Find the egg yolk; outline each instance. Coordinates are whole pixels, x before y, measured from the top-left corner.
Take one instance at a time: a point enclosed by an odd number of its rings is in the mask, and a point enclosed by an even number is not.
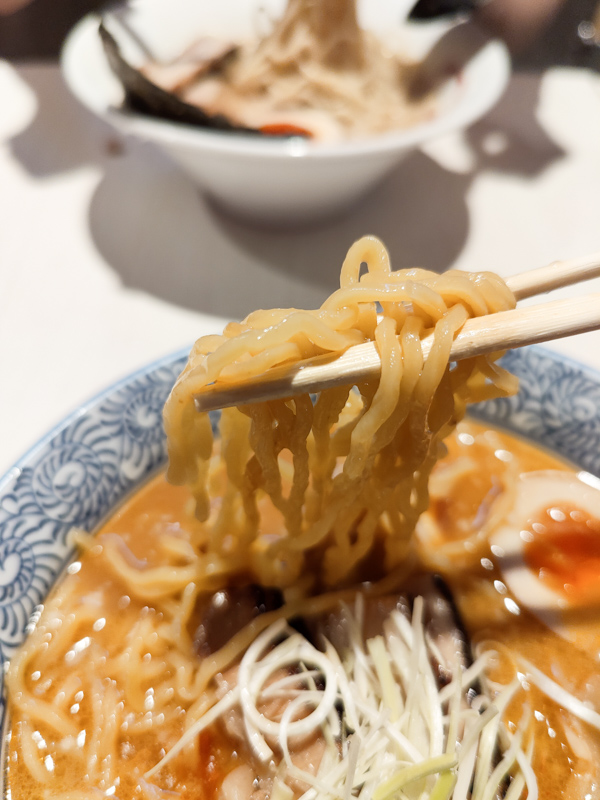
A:
[[[524,542],[523,553],[525,562],[549,588],[564,595],[571,603],[584,602],[600,598],[600,520],[577,508],[561,504],[540,512],[537,519],[532,520],[520,534]]]

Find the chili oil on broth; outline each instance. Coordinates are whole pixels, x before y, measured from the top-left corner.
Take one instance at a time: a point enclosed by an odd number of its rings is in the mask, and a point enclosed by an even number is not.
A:
[[[169,485],[161,474],[141,490],[89,539],[79,560],[70,565],[62,582],[51,595],[37,626],[8,672],[11,738],[8,745],[8,779],[13,800],[60,797],[78,799],[98,796],[219,798],[221,782],[237,766],[247,763],[260,772],[244,744],[228,739],[226,725],[215,723],[147,782],[143,774],[156,765],[184,733],[186,713],[197,712],[212,701],[196,681],[201,660],[193,637],[200,621],[197,610],[202,604],[194,592],[194,575],[207,575],[200,555],[203,527],[195,518],[188,489]],[[599,642],[595,650],[573,646],[514,597],[504,581],[502,561],[493,551],[492,539],[481,535],[499,503],[509,501],[520,473],[540,470],[572,471],[555,457],[504,433],[466,421],[448,441],[449,454],[436,468],[431,481],[432,504],[416,532],[421,565],[443,574],[449,584],[476,653],[490,648],[500,655],[491,662],[490,679],[508,685],[520,667],[517,660],[519,654],[580,698],[598,706],[597,653],[600,649],[599,627],[584,632]],[[600,763],[599,736],[532,685],[516,694],[507,712],[508,725],[518,726],[523,714],[530,713],[536,741],[533,760],[541,797],[595,798],[595,763]],[[579,611],[565,606],[565,624],[577,630]]]

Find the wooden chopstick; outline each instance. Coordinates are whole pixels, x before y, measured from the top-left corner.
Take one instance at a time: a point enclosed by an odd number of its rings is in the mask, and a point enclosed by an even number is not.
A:
[[[569,285],[573,285],[600,276],[600,251],[580,258],[554,262],[546,266],[527,271],[507,278],[506,282],[518,301],[527,298]]]
[[[450,356],[453,361],[482,354],[540,343],[600,328],[600,293],[587,296],[554,301],[520,309],[514,309],[468,320],[453,342]],[[357,383],[377,376],[381,368],[381,362],[375,344],[368,342],[350,348],[341,355],[325,355],[299,365],[286,365],[270,370],[261,378],[245,383],[236,383],[229,386],[223,381],[207,386],[194,397],[198,411],[204,411],[298,395],[307,392],[315,392],[326,388]],[[518,300],[600,276],[600,252],[578,259],[558,262],[513,276],[506,281]],[[434,340],[431,335],[422,341],[423,353],[427,356]]]
[[[600,292],[586,297],[554,301],[521,309],[515,309],[468,320],[453,342],[450,358],[455,361],[482,354],[539,343],[600,328]],[[285,366],[271,370],[261,380],[246,384],[235,384],[228,387],[222,383],[210,385],[195,396],[196,408],[201,411],[294,396],[304,393],[363,381],[377,376],[382,368],[379,354],[373,341],[350,348],[338,357],[318,358],[301,366]],[[424,356],[428,355],[434,338],[429,335],[422,342]]]

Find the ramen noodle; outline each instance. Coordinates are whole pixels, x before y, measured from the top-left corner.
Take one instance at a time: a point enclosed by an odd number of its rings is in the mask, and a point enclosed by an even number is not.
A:
[[[259,584],[286,588],[313,574],[317,585],[338,586],[355,579],[358,566],[371,554],[380,553],[388,573],[404,561],[416,521],[428,504],[428,480],[432,467],[443,452],[443,440],[465,413],[465,404],[515,391],[517,381],[496,364],[497,355],[467,359],[450,370],[448,360],[453,337],[469,317],[514,307],[514,297],[497,275],[451,271],[441,275],[418,269],[391,271],[388,253],[376,238],[366,237],[353,244],[342,266],[340,286],[317,311],[278,310],[253,312],[244,322],[229,324],[221,337],[208,336],[198,340],[164,410],[169,450],[169,480],[190,486],[196,499],[196,514],[205,524],[206,540],[201,543],[206,559],[207,581],[244,571]],[[196,411],[193,396],[215,382],[229,384],[243,377],[258,376],[280,364],[343,352],[350,346],[371,340],[375,341],[382,360],[381,379],[360,384],[356,393],[349,386],[324,390],[314,404],[309,396],[223,410],[221,418],[221,450],[213,459],[211,418]],[[426,362],[423,357],[421,338],[433,331],[435,340]]]
[[[368,237],[353,245],[342,267],[341,287],[316,311],[264,310],[226,328],[223,336],[199,339],[164,411],[169,444],[169,480],[157,476],[93,535],[73,532],[81,553],[32,621],[29,635],[12,661],[6,677],[10,717],[7,774],[12,800],[118,798],[236,800],[417,799],[460,800],[596,798],[600,742],[595,653],[599,652],[598,603],[600,493],[591,476],[578,475],[556,459],[506,435],[462,420],[467,402],[514,391],[515,384],[490,355],[449,366],[450,342],[467,317],[513,306],[513,296],[496,276],[450,272],[441,276],[421,270],[392,271],[382,243]],[[382,362],[381,378],[357,387],[223,411],[215,447],[210,417],[196,412],[193,398],[208,385],[231,383],[287,363],[335,354],[365,340],[375,340]],[[424,360],[420,341],[433,331],[434,345]]]

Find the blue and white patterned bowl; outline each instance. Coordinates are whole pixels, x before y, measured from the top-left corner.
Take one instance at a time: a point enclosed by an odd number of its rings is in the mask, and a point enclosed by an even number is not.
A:
[[[157,362],[122,381],[79,409],[48,435],[0,481],[0,656],[4,662],[21,642],[29,619],[71,556],[66,535],[74,525],[92,531],[130,493],[143,483],[167,459],[161,410],[174,381],[184,365],[188,353],[180,353]],[[520,391],[516,397],[492,401],[475,407],[471,415],[510,430],[540,444],[594,474],[600,475],[600,374],[539,347],[508,352],[502,363],[520,378]],[[0,726],[3,710],[0,705]]]

